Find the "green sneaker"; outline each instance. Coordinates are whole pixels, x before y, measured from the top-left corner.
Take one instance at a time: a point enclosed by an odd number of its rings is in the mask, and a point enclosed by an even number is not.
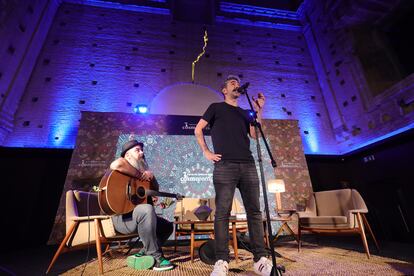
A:
[[[153,270],[158,271],[164,271],[173,269],[176,266],[168,260],[163,257],[159,257],[161,258],[157,259],[155,264],[153,268]]]
[[[155,259],[151,256],[147,256],[142,253],[138,253],[127,257],[127,266],[133,268],[137,270],[145,270],[149,269],[153,267],[155,263]]]
[[[145,256],[145,253],[141,251],[142,252],[139,252],[131,256],[140,257]]]

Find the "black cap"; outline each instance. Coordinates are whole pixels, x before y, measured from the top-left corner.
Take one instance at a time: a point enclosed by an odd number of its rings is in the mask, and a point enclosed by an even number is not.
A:
[[[132,148],[139,145],[141,148],[142,150],[144,146],[145,145],[141,142],[136,141],[138,140],[131,140],[127,142],[122,146],[121,158],[122,157],[124,157],[127,151]]]

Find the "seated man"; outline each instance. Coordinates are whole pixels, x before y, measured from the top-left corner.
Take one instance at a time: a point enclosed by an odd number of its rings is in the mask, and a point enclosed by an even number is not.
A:
[[[149,204],[140,204],[135,207],[133,211],[127,214],[121,215],[117,215],[112,218],[115,230],[123,234],[128,234],[138,232],[140,238],[143,244],[142,250],[138,253],[127,258],[128,266],[141,270],[152,268],[159,271],[174,269],[174,265],[163,256],[161,245],[166,241],[173,231],[173,224],[165,219],[156,216],[153,205]],[[110,166],[110,170],[116,170],[124,174],[144,180],[151,181],[152,189],[158,190],[159,186],[152,172],[148,170],[148,166],[145,160],[143,149],[144,144],[135,140],[132,140],[125,143],[122,147],[121,157],[112,162]]]

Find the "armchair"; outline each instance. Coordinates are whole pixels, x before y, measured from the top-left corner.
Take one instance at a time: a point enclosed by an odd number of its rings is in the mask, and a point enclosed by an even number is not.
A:
[[[367,207],[363,199],[357,190],[353,189],[340,189],[338,190],[324,191],[311,194],[304,212],[298,212],[299,220],[298,237],[299,243],[298,248],[300,251],[301,243],[301,231],[305,230],[315,233],[352,233],[360,235],[368,258],[370,258],[370,254],[366,236],[367,229],[379,251],[379,246],[365,215],[368,211]]]
[[[66,234],[54,256],[47,270],[46,275],[50,271],[60,254],[73,249],[88,247],[90,243],[95,243],[96,247],[99,265],[99,273],[103,275],[103,265],[102,256],[108,251],[110,242],[119,242],[125,240],[130,240],[138,237],[138,234],[123,235],[116,232],[112,223],[111,216],[100,214],[100,208],[98,202],[98,198],[96,193],[92,193],[74,190],[69,190],[66,194]],[[101,244],[107,244],[105,251],[102,254]]]

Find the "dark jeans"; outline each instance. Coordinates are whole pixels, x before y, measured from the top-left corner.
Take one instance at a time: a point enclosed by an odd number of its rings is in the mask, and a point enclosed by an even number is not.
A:
[[[135,207],[132,213],[132,216],[127,217],[120,215],[114,216],[112,219],[115,229],[122,234],[129,234],[138,232],[140,238],[143,244],[143,249],[140,251],[148,255],[150,255],[157,259],[163,255],[161,247],[173,232],[173,224],[165,219],[156,216],[155,211],[153,206],[149,204],[140,204]]]
[[[261,257],[267,255],[264,243],[264,235],[262,217],[259,198],[260,193],[259,186],[259,180],[256,168],[254,163],[237,163],[225,161],[221,161],[215,164],[213,175],[213,179],[216,196],[215,200],[216,208],[214,225],[215,233],[215,238],[216,260],[222,260],[229,261],[229,250],[228,246],[229,238],[229,219],[234,195],[236,187],[239,188],[247,215],[249,235],[251,246],[254,256],[254,262],[258,261]]]

